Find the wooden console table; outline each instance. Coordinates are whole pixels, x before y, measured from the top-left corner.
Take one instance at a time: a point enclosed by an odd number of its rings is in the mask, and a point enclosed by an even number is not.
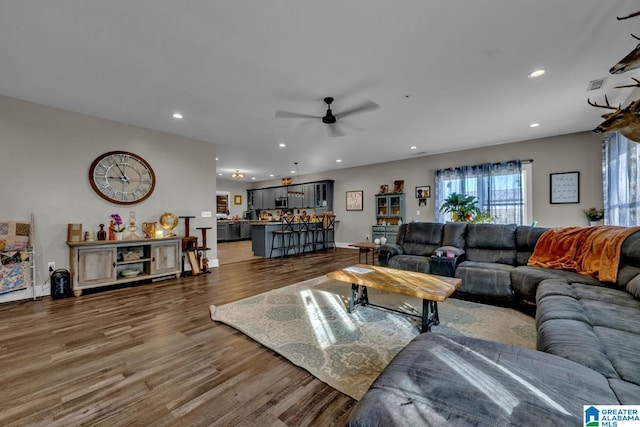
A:
[[[72,242],[66,242],[70,248],[70,263],[74,296],[80,296],[83,290],[92,288],[138,281],[143,281],[166,276],[174,276],[179,279],[181,272],[181,235],[162,238],[143,238],[137,239]]]

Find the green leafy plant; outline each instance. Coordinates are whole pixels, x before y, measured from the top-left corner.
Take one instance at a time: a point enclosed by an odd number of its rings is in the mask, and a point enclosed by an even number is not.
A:
[[[598,209],[594,207],[593,207],[586,210],[584,210],[584,212],[587,217],[589,221],[599,221],[603,219],[604,219],[604,209]]]
[[[460,222],[471,222],[475,217],[481,213],[480,209],[477,205],[479,201],[476,196],[467,196],[463,194],[459,194],[454,192],[447,197],[440,208],[440,212],[447,213],[451,213],[453,221]]]
[[[492,215],[489,209],[485,209],[487,210],[481,211],[473,218],[472,222],[477,223],[495,223],[497,219],[497,217]]]

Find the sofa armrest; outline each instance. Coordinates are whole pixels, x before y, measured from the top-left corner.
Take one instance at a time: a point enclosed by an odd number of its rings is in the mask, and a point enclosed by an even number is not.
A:
[[[402,247],[396,244],[386,244],[381,246],[378,252],[379,264],[381,266],[388,266],[390,258],[394,256],[403,254],[403,250]]]

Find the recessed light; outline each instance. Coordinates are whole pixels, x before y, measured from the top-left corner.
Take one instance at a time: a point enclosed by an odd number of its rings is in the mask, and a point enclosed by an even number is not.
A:
[[[540,125],[540,123],[532,123],[528,126],[531,128],[539,127]]]
[[[291,173],[294,174],[297,172],[294,170],[292,170]]]
[[[172,117],[176,119],[183,119],[183,115],[180,113],[178,112],[176,112],[172,114]]]
[[[287,147],[286,146],[286,144],[284,143],[279,143],[278,147],[279,146],[281,148]]]
[[[271,177],[272,177],[276,176],[273,174],[268,175]]]
[[[252,180],[256,180],[256,177],[251,177]]]
[[[343,161],[340,159],[336,159],[337,164],[338,163],[341,163]]]
[[[533,71],[528,74],[528,78],[536,78],[541,76],[545,74],[546,71],[543,69],[539,69]]]
[[[215,160],[218,161],[219,160],[216,156]]]
[[[412,150],[416,150],[417,148],[417,146],[413,145],[415,146],[411,146],[410,149]]]
[[[218,173],[219,176],[223,176],[223,173]]]

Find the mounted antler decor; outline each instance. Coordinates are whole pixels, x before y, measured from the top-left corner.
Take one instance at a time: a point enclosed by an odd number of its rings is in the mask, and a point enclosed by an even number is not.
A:
[[[594,107],[609,109],[614,111],[610,113],[606,113],[601,116],[605,120],[596,127],[593,131],[597,133],[602,133],[614,131],[618,131],[624,136],[629,139],[638,142],[640,141],[640,100],[632,101],[626,108],[611,106],[606,95],[605,96],[606,105],[602,105],[592,102],[588,99],[588,104]],[[631,85],[617,86],[615,88],[632,87],[640,87],[640,79],[632,78],[636,83]]]
[[[609,100],[605,94],[605,101],[606,105],[601,105],[588,99],[588,104],[594,107],[609,109],[615,111],[601,115],[605,120],[592,131],[598,133],[616,131],[632,141],[640,142],[640,99],[632,101],[628,106],[624,108],[620,105],[617,107],[610,105]],[[609,70],[611,74],[620,74],[640,67],[640,44],[638,44],[634,50],[616,64]],[[640,80],[633,78],[635,84],[617,86],[614,88],[636,87],[640,87]],[[628,19],[633,17],[640,16],[640,11],[621,17],[617,17],[618,20]],[[639,38],[632,34],[635,39],[640,40]]]
[[[609,70],[611,74],[620,74],[640,67],[640,43],[630,53],[613,66]],[[631,36],[637,40],[640,40],[637,36],[631,34]]]

